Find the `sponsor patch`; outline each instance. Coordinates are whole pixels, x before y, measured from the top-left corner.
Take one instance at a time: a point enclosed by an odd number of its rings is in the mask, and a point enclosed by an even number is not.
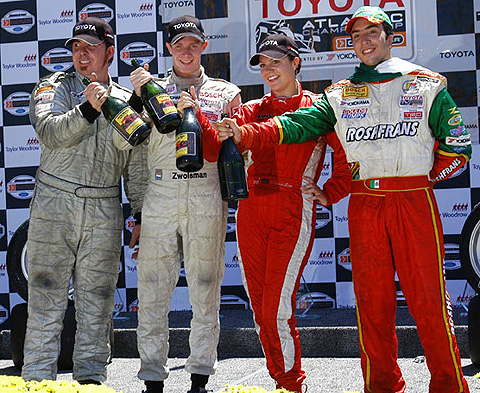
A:
[[[424,120],[424,110],[422,109],[418,110],[414,110],[402,109],[402,120],[406,121],[417,120]]]
[[[367,107],[371,105],[371,101],[370,98],[364,98],[362,99],[341,100],[340,103],[340,107],[345,108],[346,108]]]
[[[458,114],[461,112],[456,108],[458,107],[451,107],[453,108],[450,108],[446,111],[450,112],[448,113],[452,115],[456,114]]]
[[[451,117],[448,121],[448,125],[453,126],[459,125],[462,121],[462,118],[460,114],[455,114],[455,115]]]
[[[368,86],[356,86],[348,85],[343,87],[342,94],[342,98],[347,98],[351,97],[360,98],[365,98],[369,96],[369,90]]]
[[[265,121],[275,116],[272,114],[260,114],[258,115],[257,116],[257,121],[262,122],[260,121]]]
[[[446,145],[451,146],[465,147],[471,144],[471,139],[470,134],[465,134],[467,135],[457,136],[459,137],[454,136],[450,137],[446,137],[445,141]]]
[[[221,120],[221,113],[215,113],[210,111],[206,108],[202,108],[202,114],[211,122],[216,122]]]
[[[399,106],[402,107],[424,107],[424,96],[422,95],[403,95],[399,97]]]
[[[344,109],[341,116],[342,119],[360,119],[365,118],[367,114],[368,108],[354,108],[350,109]]]
[[[35,115],[37,115],[44,112],[49,111],[53,105],[53,103],[40,103],[35,105]]]
[[[448,167],[442,170],[433,181],[434,182],[440,181],[446,178],[450,175],[457,170],[458,167],[462,164],[462,160],[455,158]]]
[[[353,127],[348,128],[346,134],[346,142],[357,142],[363,140],[391,139],[404,136],[416,136],[419,125],[419,121],[410,121],[408,122],[400,122],[396,124],[380,124],[373,126],[361,127],[357,128]]]
[[[71,94],[74,99],[78,99],[79,100],[83,98],[84,96],[84,91],[78,92],[80,93],[74,92],[72,90]]]
[[[199,179],[203,179],[208,177],[207,173],[205,172],[175,172],[175,171],[171,173],[171,179],[174,180],[182,180]]]
[[[39,94],[38,92],[35,97],[35,101],[51,101],[54,99],[55,93],[52,91],[46,91]]]
[[[166,86],[165,91],[169,94],[175,93],[176,92],[176,88],[175,84],[171,84]]]
[[[466,127],[461,125],[455,128],[450,130],[450,134],[453,136],[458,136],[462,135],[466,133]]]
[[[53,91],[53,86],[51,85],[47,86],[44,86],[38,89],[36,92],[35,98],[37,98],[39,95]]]
[[[419,86],[417,82],[416,81],[412,79],[412,80],[405,81],[402,86],[402,91],[406,94],[414,94],[419,91]]]

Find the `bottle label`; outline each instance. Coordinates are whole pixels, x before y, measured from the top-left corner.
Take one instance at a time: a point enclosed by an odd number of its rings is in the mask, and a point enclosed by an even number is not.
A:
[[[149,102],[159,118],[163,117],[163,116],[168,114],[178,112],[173,102],[168,94],[159,94],[149,99]]]
[[[197,153],[196,138],[196,134],[192,132],[187,132],[176,135],[176,158],[187,156],[195,156]]]
[[[128,141],[138,128],[142,126],[144,122],[134,110],[129,106],[127,106],[117,114],[111,123],[120,133],[124,138]]]

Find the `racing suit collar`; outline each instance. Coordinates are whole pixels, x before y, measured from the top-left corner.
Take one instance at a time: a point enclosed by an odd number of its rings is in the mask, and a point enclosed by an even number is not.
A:
[[[348,79],[355,83],[364,82],[379,82],[395,78],[402,75],[400,72],[389,72],[385,73],[379,72],[378,67],[380,65],[373,66],[369,66],[363,63],[356,67],[354,73]]]
[[[399,76],[407,74],[422,67],[419,66],[412,63],[396,57],[392,57],[374,66],[368,66],[363,63],[356,67],[353,75],[348,78],[350,80],[355,83],[362,82],[378,82],[392,79]]]
[[[193,85],[197,88],[207,82],[208,78],[204,70],[203,66],[199,66],[201,71],[199,76],[194,78],[185,78],[181,77],[176,74],[173,68],[171,76],[173,83],[177,84],[178,91],[187,90]]]
[[[300,102],[303,96],[303,90],[300,82],[297,79],[297,94],[294,95],[289,97],[275,97],[271,91],[268,95],[265,95],[265,99],[274,103],[279,103],[279,102],[290,105],[295,105],[296,102]]]

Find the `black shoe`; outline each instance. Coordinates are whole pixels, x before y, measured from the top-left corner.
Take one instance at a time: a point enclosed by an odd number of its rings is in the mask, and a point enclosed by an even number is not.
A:
[[[163,393],[164,383],[163,381],[145,381],[146,390],[142,391],[142,393]]]
[[[87,379],[85,380],[78,380],[77,382],[81,385],[90,385],[88,384],[97,385],[101,385],[101,382],[96,380],[91,379]]]
[[[186,393],[208,393],[208,391],[204,388],[207,384],[209,379],[209,375],[207,375],[192,373],[191,376],[191,380],[192,382],[190,390]]]

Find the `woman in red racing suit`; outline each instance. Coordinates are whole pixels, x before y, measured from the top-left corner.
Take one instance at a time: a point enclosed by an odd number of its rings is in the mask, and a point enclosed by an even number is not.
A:
[[[343,149],[334,133],[330,133],[318,140],[294,145],[277,145],[249,151],[250,156],[247,162],[249,197],[239,202],[236,225],[239,262],[242,270],[244,286],[250,298],[256,325],[266,358],[268,371],[279,387],[295,392],[301,392],[305,373],[301,367],[301,351],[295,316],[296,295],[302,273],[308,261],[315,236],[316,204],[329,205],[348,195],[350,189],[351,177]],[[303,89],[296,78],[302,64],[295,42],[283,34],[267,36],[259,46],[259,51],[250,60],[251,65],[259,65],[262,77],[272,91],[260,99],[250,101],[235,108],[233,117],[239,126],[246,123],[264,121],[277,115],[310,105],[321,96]],[[208,160],[217,160],[220,145],[213,128],[206,117],[199,110],[196,115],[202,125],[204,157]],[[327,143],[334,149],[334,170],[332,178],[327,181],[322,191],[316,184],[321,174]],[[192,104],[186,92],[178,105],[179,109]]]

